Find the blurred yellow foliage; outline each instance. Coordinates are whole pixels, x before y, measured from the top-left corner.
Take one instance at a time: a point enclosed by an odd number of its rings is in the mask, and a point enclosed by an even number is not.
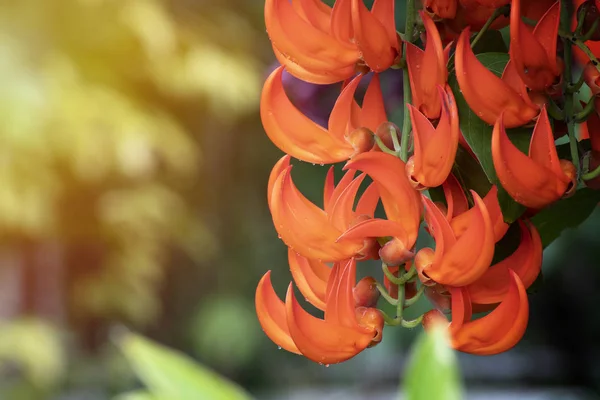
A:
[[[215,252],[216,243],[196,212],[196,201],[202,194],[198,175],[202,162],[199,140],[202,135],[218,135],[218,127],[227,126],[256,109],[260,92],[262,67],[244,43],[251,43],[257,32],[226,5],[191,14],[174,8],[174,3],[155,0],[91,0],[15,1],[0,0],[0,197],[0,238],[18,252],[22,239],[30,243],[58,242],[65,255],[65,268],[78,270],[69,286],[65,308],[81,318],[100,316],[144,325],[156,316],[161,304],[156,294],[169,249],[177,246],[198,262]],[[215,21],[236,21],[232,37],[216,39]],[[49,371],[61,371],[46,365],[43,373],[32,371],[33,379],[53,379]],[[19,325],[0,330],[0,342],[15,329],[28,329]],[[91,257],[74,258],[68,255],[86,253],[91,243]],[[51,344],[49,358],[59,356]],[[10,346],[0,348],[10,353]]]

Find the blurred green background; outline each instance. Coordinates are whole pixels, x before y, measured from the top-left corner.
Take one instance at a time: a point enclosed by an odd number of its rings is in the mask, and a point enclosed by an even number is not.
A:
[[[342,365],[325,368],[280,350],[264,336],[254,314],[254,288],[265,270],[273,269],[273,282],[281,295],[290,279],[284,246],[273,229],[266,202],[266,182],[271,167],[281,155],[262,131],[258,110],[261,85],[274,60],[262,20],[263,1],[153,0],[0,0],[0,385],[0,399],[104,400],[140,385],[110,337],[124,326],[186,353],[243,386],[258,398],[311,398],[322,389],[344,387],[360,398],[370,398],[375,393],[395,393],[409,345],[419,330],[386,329],[384,343]],[[561,385],[591,394],[600,387],[600,370],[594,361],[599,354],[600,316],[596,311],[600,295],[598,211],[582,230],[568,232],[546,253],[545,283],[532,298],[531,325],[522,344],[506,355],[488,358],[461,356],[460,361],[468,384],[485,391],[510,386],[533,388]],[[335,89],[298,87],[295,100],[318,120],[335,98]],[[326,167],[298,164],[293,178],[310,199],[319,199]],[[399,104],[397,77],[390,76],[385,90],[393,116]],[[377,275],[377,266],[365,265],[360,273]]]

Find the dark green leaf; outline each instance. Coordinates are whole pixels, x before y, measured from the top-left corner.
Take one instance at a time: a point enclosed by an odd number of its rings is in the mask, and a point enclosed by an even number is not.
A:
[[[461,381],[454,351],[450,348],[447,330],[443,327],[434,327],[428,333],[422,332],[413,350],[412,356],[404,380],[404,389],[407,400],[458,400],[463,398]]]
[[[600,201],[600,191],[593,190],[588,188],[582,188],[576,192],[573,197],[560,200],[547,208],[541,211],[531,219],[539,231],[544,248],[558,238],[563,230],[576,227],[584,221],[593,211]]]
[[[449,78],[449,83],[455,96],[459,112],[460,126],[466,140],[475,154],[489,181],[498,186],[499,193],[498,197],[505,221],[511,223],[525,212],[525,208],[511,198],[502,187],[497,177],[493,164],[491,152],[491,145],[492,127],[478,117],[469,107],[462,95],[455,74]],[[508,54],[502,53],[483,53],[477,55],[478,60],[494,73],[500,76],[509,58]],[[508,129],[507,134],[516,147],[527,154],[531,133],[531,128]]]
[[[507,53],[508,49],[500,31],[496,30],[487,30],[483,35],[476,45],[474,46],[473,50],[475,54],[484,53],[494,52]]]

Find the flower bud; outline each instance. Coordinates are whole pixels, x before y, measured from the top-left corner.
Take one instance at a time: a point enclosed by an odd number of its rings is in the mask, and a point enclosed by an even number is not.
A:
[[[563,197],[570,197],[575,193],[577,185],[577,171],[574,165],[571,161],[560,159],[560,165],[562,170],[565,175],[570,178],[571,182],[568,186]]]
[[[371,150],[375,144],[372,131],[365,127],[361,127],[354,130],[347,135],[346,139],[351,145],[355,151],[350,158],[357,155]]]
[[[457,9],[457,0],[423,0],[423,7],[427,13],[432,14],[440,18],[445,19],[452,19],[455,17]]]
[[[375,132],[375,136],[376,134],[388,148],[393,149],[394,147],[392,136],[392,132],[394,131],[399,135],[400,130],[394,123],[387,121],[379,125]],[[375,145],[373,150],[380,151],[379,146]]]
[[[414,257],[414,253],[407,249],[403,241],[396,238],[393,238],[385,244],[379,251],[379,256],[382,261],[386,264],[391,266],[395,266],[403,264]]]
[[[369,276],[362,279],[357,283],[353,290],[353,294],[355,305],[355,307],[375,307],[381,294],[377,288],[375,278]]]
[[[425,269],[430,266],[433,262],[435,255],[434,249],[429,248],[424,248],[419,250],[415,256],[415,266],[420,280],[424,285],[429,286],[435,285],[436,283],[430,279],[428,275],[426,274]]]
[[[371,342],[368,347],[372,347],[376,345],[381,342],[382,338],[384,324],[384,320],[382,314],[378,309],[374,308],[363,307],[359,307],[355,309],[355,313],[356,319],[359,325],[368,328],[373,329],[375,332],[374,336]]]
[[[425,330],[428,331],[438,325],[444,326],[444,327],[448,326],[448,321],[443,314],[439,311],[434,309],[429,311],[425,313],[423,317],[422,324]]]

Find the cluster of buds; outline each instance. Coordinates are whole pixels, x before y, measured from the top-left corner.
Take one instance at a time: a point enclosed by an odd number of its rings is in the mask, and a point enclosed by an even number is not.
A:
[[[287,245],[289,267],[296,286],[306,301],[323,312],[322,319],[306,311],[297,299],[291,282],[284,301],[274,291],[268,271],[259,282],[256,293],[256,311],[264,332],[280,347],[322,364],[341,363],[381,341],[384,325],[427,326],[434,322],[447,326],[452,346],[459,351],[483,355],[496,354],[514,347],[526,330],[529,310],[527,290],[540,274],[543,248],[539,232],[529,218],[574,191],[579,184],[596,172],[593,160],[600,161],[600,121],[594,103],[575,114],[573,95],[586,81],[594,94],[600,92],[600,74],[596,58],[584,43],[594,35],[583,33],[587,12],[597,6],[586,1],[586,12],[574,12],[575,29],[562,47],[556,44],[560,41],[559,22],[565,9],[559,2],[524,0],[407,0],[405,34],[397,35],[394,17],[395,0],[375,0],[370,10],[361,0],[336,0],[332,8],[319,0],[265,0],[265,24],[280,66],[267,77],[261,97],[261,121],[270,140],[286,154],[274,166],[268,182],[268,203],[279,238]],[[473,113],[492,129],[489,152],[497,181],[476,192],[453,174],[458,149],[481,165],[481,155],[474,153],[458,114]],[[290,101],[283,84],[283,71],[312,84],[341,83],[342,88],[325,127],[310,119]],[[336,184],[332,165],[324,183],[322,207],[310,201],[297,188],[292,178],[291,158],[315,164],[344,163],[344,175]],[[472,48],[483,32],[507,26],[510,33],[510,59],[499,77],[482,63]],[[402,131],[388,119],[379,73],[391,67],[403,69],[405,111]],[[578,124],[581,140],[589,138],[595,147],[584,171],[578,154],[560,160],[554,140],[567,133],[572,141]],[[579,83],[572,82],[572,43],[581,43],[593,58]],[[383,283],[370,276],[356,282],[357,263],[366,260],[382,261]],[[527,211],[507,224],[499,199],[500,188]],[[435,308],[413,320],[405,320],[402,312],[425,293]],[[519,239],[514,251],[502,259],[497,258],[497,243],[504,238],[512,224]],[[527,155],[515,147],[506,130],[519,127],[531,139]],[[422,223],[435,242],[435,248],[415,248]],[[397,307],[397,315],[392,318],[376,307],[381,299]],[[359,82],[369,79],[363,99],[356,99]],[[461,93],[454,93],[448,77],[453,76]],[[444,193],[442,201],[433,201],[430,192]],[[376,215],[377,204],[381,203],[386,217]],[[459,110],[458,95],[469,107]],[[586,32],[599,28],[597,22],[586,28]]]

